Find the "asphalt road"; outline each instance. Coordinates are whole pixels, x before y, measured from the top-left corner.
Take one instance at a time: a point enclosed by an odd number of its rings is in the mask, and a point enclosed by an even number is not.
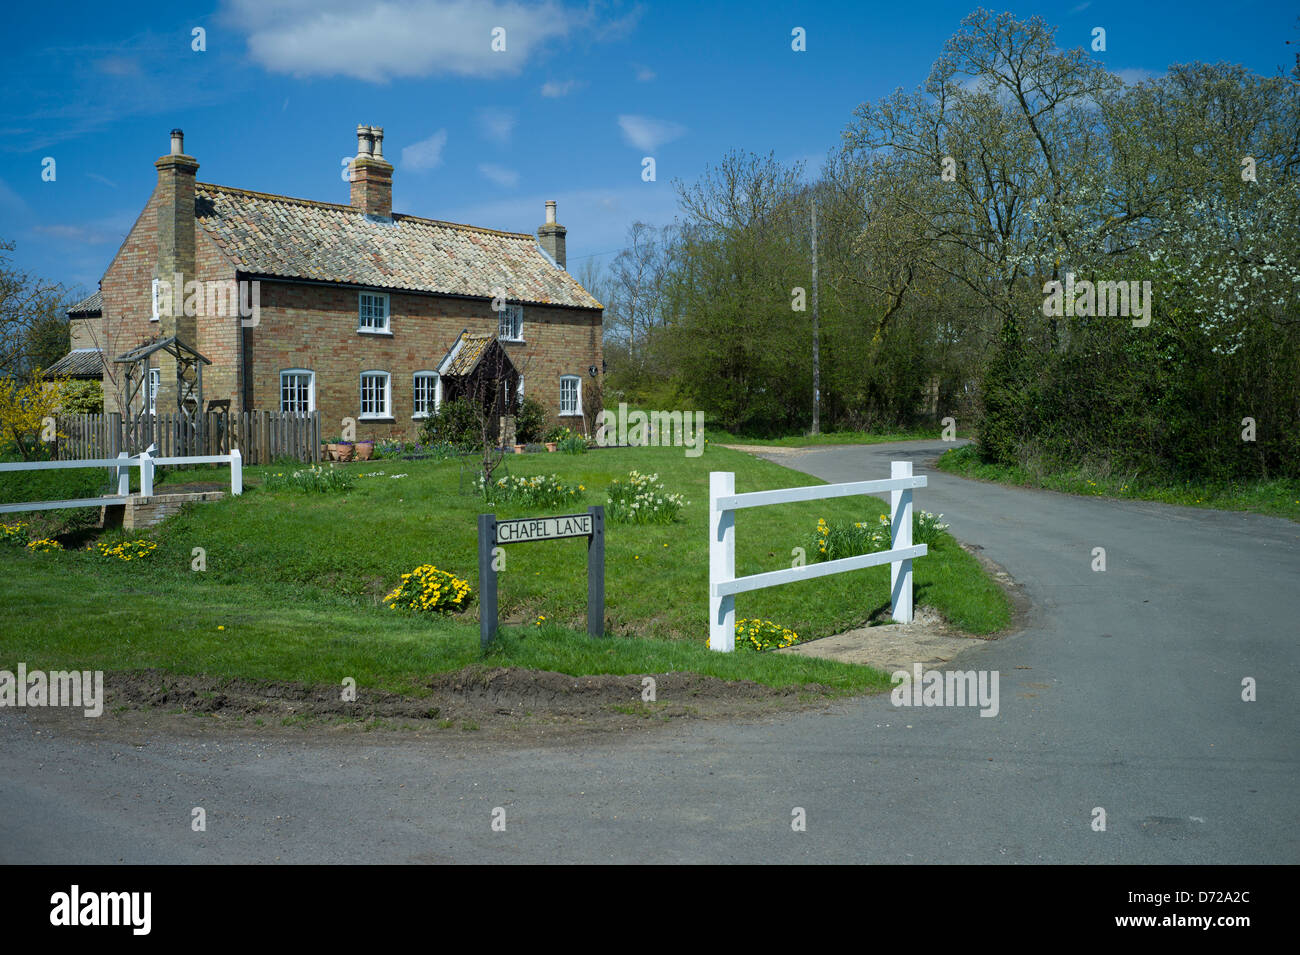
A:
[[[0,862],[539,862],[1296,863],[1300,858],[1297,816],[1300,653],[1300,531],[1290,522],[1258,516],[1059,495],[960,480],[919,466],[946,447],[938,442],[819,449],[781,461],[833,482],[886,477],[890,459],[911,459],[931,482],[916,494],[917,507],[943,513],[957,538],[981,545],[1021,583],[1034,608],[1023,632],[963,653],[956,666],[1000,672],[1000,713],[987,719],[971,708],[895,708],[887,695],[755,723],[689,724],[596,746],[458,750],[454,742],[406,744],[397,733],[374,742],[321,735],[150,737],[142,745],[40,732],[15,710],[0,711]],[[191,807],[207,810],[207,832],[190,831]],[[1242,701],[1242,680],[1257,680],[1257,701]],[[1094,573],[1092,550],[1106,548],[1107,571]],[[806,811],[806,832],[791,830],[795,806]],[[491,827],[495,807],[504,808],[505,832]],[[1093,829],[1096,807],[1105,810],[1106,831]]]

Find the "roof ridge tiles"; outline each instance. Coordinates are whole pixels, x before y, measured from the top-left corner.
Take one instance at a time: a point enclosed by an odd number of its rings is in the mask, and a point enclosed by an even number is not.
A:
[[[254,190],[211,183],[195,182],[196,192],[208,191],[240,194],[261,199],[352,213],[364,217],[364,213],[354,206],[262,192]],[[392,219],[463,230],[491,235],[530,240],[534,238],[531,234],[500,230],[443,220],[437,220],[405,213],[394,213]]]

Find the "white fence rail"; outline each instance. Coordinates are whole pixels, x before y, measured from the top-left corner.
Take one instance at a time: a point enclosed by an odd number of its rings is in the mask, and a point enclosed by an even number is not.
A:
[[[913,615],[912,559],[927,555],[926,544],[912,545],[913,507],[912,490],[927,485],[925,476],[913,476],[911,462],[891,461],[891,479],[783,489],[735,494],[734,472],[710,472],[709,541],[709,648],[719,652],[734,651],[735,633],[734,596],[741,593],[888,563],[891,567],[891,615],[897,622],[911,622]],[[883,492],[891,493],[891,546],[890,550],[735,578],[735,511],[746,508]]]
[[[187,456],[154,458],[147,450],[136,456],[129,456],[124,452],[114,458],[35,462],[0,463],[0,474],[10,472],[102,467],[114,469],[118,487],[117,494],[93,498],[0,504],[0,513],[123,504],[130,495],[130,467],[140,467],[140,497],[152,497],[155,468],[160,465],[213,464],[229,463],[231,467],[231,490],[233,495],[241,495],[243,489],[241,452],[235,447],[229,454],[221,455]]]

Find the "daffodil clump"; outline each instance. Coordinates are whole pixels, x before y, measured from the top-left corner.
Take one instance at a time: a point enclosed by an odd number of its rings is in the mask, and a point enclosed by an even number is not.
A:
[[[671,524],[678,518],[682,507],[689,504],[681,494],[671,493],[660,483],[658,474],[645,475],[635,470],[629,473],[627,481],[614,480],[608,488],[609,497],[606,514],[610,520],[622,523],[641,524]]]
[[[102,559],[116,559],[124,561],[135,561],[144,560],[151,556],[157,548],[157,543],[144,539],[131,540],[112,544],[102,541],[95,543],[92,547]]]
[[[266,478],[265,487],[272,489],[290,489],[305,492],[325,492],[350,490],[354,483],[352,476],[344,469],[331,465],[327,468],[320,465],[316,465],[305,469],[301,469],[290,472],[286,471],[272,472]]]
[[[64,550],[63,546],[56,540],[45,538],[29,541],[25,547],[34,552],[47,553]]]
[[[0,523],[0,543],[21,547],[28,545],[30,538],[28,531],[29,526],[27,522],[18,521],[13,523]]]
[[[400,585],[382,599],[392,609],[402,608],[424,612],[430,611],[455,612],[463,610],[468,604],[471,588],[468,582],[430,564],[425,564],[402,576]]]
[[[799,638],[797,633],[772,621],[754,618],[752,619],[741,619],[736,622],[735,649],[740,650],[762,651],[787,647],[797,643]]]
[[[891,522],[887,514],[879,514],[874,522],[868,521],[830,524],[823,518],[819,518],[813,541],[813,556],[816,561],[828,561],[888,550],[892,547]],[[935,545],[949,525],[941,522],[942,514],[936,515],[926,511],[913,511],[913,544]]]
[[[555,473],[548,476],[508,476],[487,484],[480,474],[475,486],[489,503],[510,503],[533,506],[557,506],[579,502],[586,489],[584,485],[567,485]]]

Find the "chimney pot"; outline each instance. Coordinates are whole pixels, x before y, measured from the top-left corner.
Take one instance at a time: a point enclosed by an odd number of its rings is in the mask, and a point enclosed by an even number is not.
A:
[[[175,128],[170,131],[170,139],[171,143],[170,150],[170,155],[180,155],[184,154],[183,139],[183,129]]]
[[[382,149],[383,128],[367,125],[357,125],[358,153],[352,163],[350,201],[352,206],[367,215],[388,218],[392,218],[392,180],[393,166],[383,158]]]
[[[558,224],[556,218],[556,208],[557,204],[555,200],[549,200],[545,202],[545,223],[537,229],[537,234],[540,247],[562,268],[566,268],[566,239],[567,229],[563,226]]]

